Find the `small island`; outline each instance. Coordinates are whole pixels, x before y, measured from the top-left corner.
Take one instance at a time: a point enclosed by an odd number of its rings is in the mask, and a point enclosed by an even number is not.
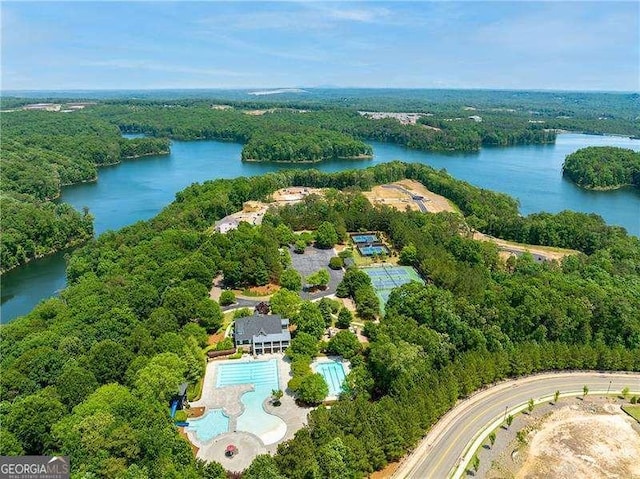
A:
[[[371,159],[373,155],[372,147],[359,140],[345,134],[333,131],[322,131],[316,128],[311,131],[303,132],[275,132],[271,131],[257,134],[251,137],[242,149],[242,161],[296,163],[314,163],[329,160],[347,159],[351,160],[364,159]]]
[[[563,175],[582,188],[597,190],[615,190],[629,185],[640,189],[640,152],[617,147],[588,147],[579,150],[567,156],[563,166]]]

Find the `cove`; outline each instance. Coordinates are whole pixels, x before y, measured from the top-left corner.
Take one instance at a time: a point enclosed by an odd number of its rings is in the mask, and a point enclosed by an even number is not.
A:
[[[273,171],[295,168],[316,168],[326,172],[365,167],[395,160],[428,164],[436,169],[444,168],[453,176],[480,187],[503,192],[519,199],[523,215],[540,211],[557,212],[566,209],[600,214],[609,223],[625,227],[629,233],[640,236],[640,191],[631,188],[604,192],[582,190],[561,176],[561,167],[566,155],[586,146],[617,146],[640,151],[640,141],[622,137],[561,134],[553,145],[527,145],[504,148],[485,148],[473,153],[436,153],[411,150],[396,145],[373,142],[374,156],[373,160],[338,161],[302,165],[240,162],[241,145],[212,141],[173,142],[171,155],[127,160],[120,164],[99,169],[99,181],[64,188],[60,201],[68,202],[78,209],[87,206],[95,217],[95,235],[153,217],[174,199],[176,193],[193,183],[211,179],[258,175]],[[2,323],[7,322],[30,311],[38,302],[55,294],[65,285],[64,253],[57,254],[35,261],[2,275]]]

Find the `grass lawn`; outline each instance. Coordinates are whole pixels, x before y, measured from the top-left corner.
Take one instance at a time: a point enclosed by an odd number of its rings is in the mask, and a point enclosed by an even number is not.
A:
[[[204,379],[204,374],[196,384],[189,384],[187,390],[187,397],[188,401],[195,401],[199,399],[201,395]]]
[[[399,256],[386,256],[384,260],[378,259],[377,261],[372,257],[366,257],[359,254],[359,252],[355,251],[353,257],[355,264],[359,267],[369,266],[383,263],[393,265],[397,265],[399,260]]]
[[[220,331],[224,333],[224,332],[228,326],[230,324],[234,321],[233,320],[234,311],[230,311],[223,314],[223,323],[221,327]]]
[[[640,405],[625,405],[621,407],[624,411],[635,419],[640,423]]]

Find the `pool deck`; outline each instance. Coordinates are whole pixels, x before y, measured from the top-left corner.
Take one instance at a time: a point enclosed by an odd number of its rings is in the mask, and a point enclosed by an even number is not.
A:
[[[220,435],[207,442],[200,442],[193,431],[186,430],[187,435],[192,443],[199,448],[197,458],[207,461],[218,461],[228,470],[234,472],[244,470],[257,455],[267,453],[274,454],[279,443],[293,438],[295,432],[307,424],[307,416],[311,409],[299,407],[295,402],[293,395],[285,387],[291,376],[290,362],[280,354],[264,354],[255,359],[248,355],[238,360],[210,361],[207,365],[201,399],[190,403],[192,407],[204,406],[206,410],[213,409],[223,409],[225,414],[229,416],[229,432]],[[280,406],[276,407],[271,404],[269,399],[265,400],[263,406],[266,412],[280,418],[285,422],[287,427],[285,435],[272,444],[266,445],[257,435],[242,431],[236,431],[237,418],[244,412],[244,406],[240,399],[243,393],[253,390],[253,385],[239,385],[215,388],[217,368],[220,364],[230,363],[264,361],[277,358],[279,385],[280,389],[284,391]],[[239,451],[234,458],[225,457],[225,449],[228,444],[233,444],[237,446]]]

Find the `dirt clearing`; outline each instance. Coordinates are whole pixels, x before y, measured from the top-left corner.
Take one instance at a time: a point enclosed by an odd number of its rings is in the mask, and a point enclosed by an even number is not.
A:
[[[519,451],[521,458],[519,468],[515,468],[513,477],[521,479],[537,479],[548,478],[561,479],[588,478],[592,479],[607,478],[623,478],[627,479],[640,478],[640,427],[622,412],[619,405],[605,402],[599,403],[587,402],[583,404],[571,404],[549,414],[540,422],[532,427],[526,438],[528,445]]]
[[[580,253],[574,250],[536,245],[529,245],[505,240],[486,235],[474,230],[473,237],[474,240],[491,242],[497,245],[501,251],[501,257],[505,259],[514,254],[527,252],[543,258],[548,261],[555,260],[560,261],[566,256]]]
[[[457,208],[447,199],[430,191],[423,185],[417,181],[405,179],[391,184],[376,186],[370,191],[362,193],[374,205],[386,205],[404,212],[408,208],[414,211],[421,211],[435,213],[445,211],[456,212]]]
[[[288,188],[281,189],[272,193],[271,197],[275,206],[282,206],[288,204],[294,204],[299,202],[309,195],[313,195],[324,196],[325,190],[319,188],[303,187],[290,187]]]

